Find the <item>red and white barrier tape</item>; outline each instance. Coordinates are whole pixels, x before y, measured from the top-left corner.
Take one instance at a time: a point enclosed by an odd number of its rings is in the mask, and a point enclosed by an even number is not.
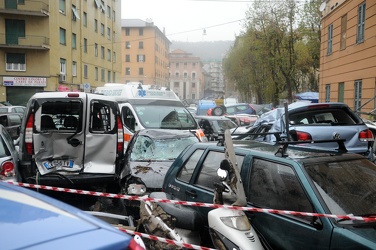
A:
[[[139,200],[155,202],[176,204],[180,205],[193,206],[213,208],[226,208],[235,210],[239,210],[253,212],[259,212],[279,214],[283,214],[299,216],[309,216],[333,218],[337,219],[352,220],[361,220],[367,222],[372,222],[376,221],[376,217],[367,217],[347,215],[340,215],[326,214],[305,212],[301,212],[284,210],[268,209],[264,208],[244,207],[206,203],[196,202],[183,201],[179,200],[155,199],[155,198],[126,195],[99,192],[66,188],[24,183],[16,182],[7,182],[19,186],[25,187],[48,190],[53,191],[66,192],[70,193],[79,194],[112,198],[124,199],[129,200]]]
[[[132,235],[136,235],[156,241],[164,242],[165,243],[174,245],[182,247],[191,249],[206,250],[216,250],[211,248],[199,246],[198,245],[190,244],[182,242],[164,238],[147,234],[143,233],[137,232],[130,230],[122,228],[116,227],[119,230]]]

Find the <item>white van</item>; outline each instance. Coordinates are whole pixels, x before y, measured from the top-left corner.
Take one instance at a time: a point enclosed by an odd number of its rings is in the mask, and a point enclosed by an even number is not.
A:
[[[195,131],[197,137],[202,141],[206,141],[206,138],[192,114],[188,111],[179,98],[173,91],[164,88],[162,89],[158,89],[154,87],[137,82],[131,82],[126,84],[114,83],[107,83],[102,87],[96,87],[96,93],[108,96],[113,96],[119,105],[124,126],[124,141],[126,145],[130,140],[134,132],[146,128],[156,128],[169,129],[190,130]]]
[[[105,190],[119,192],[118,178],[124,166],[123,125],[121,121],[119,108],[117,102],[111,97],[95,94],[76,92],[41,92],[32,96],[28,102],[21,128],[19,145],[20,151],[20,160],[19,171],[23,182],[62,187],[70,187],[94,190]]]

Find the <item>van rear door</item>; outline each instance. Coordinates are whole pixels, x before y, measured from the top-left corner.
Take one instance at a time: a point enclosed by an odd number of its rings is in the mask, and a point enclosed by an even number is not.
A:
[[[97,99],[93,99],[89,101],[90,108],[90,112],[88,113],[87,120],[88,125],[86,138],[85,155],[85,167],[84,172],[91,173],[95,173],[114,174],[118,155],[118,128],[117,123],[120,122],[120,116],[118,115],[118,107],[116,102],[112,101]],[[121,145],[123,145],[123,132],[121,129]],[[117,117],[119,117],[119,121],[117,121]],[[119,125],[122,129],[122,124]]]

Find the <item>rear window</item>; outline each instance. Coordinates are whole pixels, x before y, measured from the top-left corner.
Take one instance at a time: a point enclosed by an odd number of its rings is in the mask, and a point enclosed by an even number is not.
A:
[[[69,102],[65,99],[54,99],[53,101],[49,101],[43,102],[37,112],[36,118],[36,130],[40,132],[47,131],[59,130],[63,130],[66,132],[80,132],[82,129],[82,115],[83,105],[81,100],[75,100],[69,99]],[[37,114],[40,112],[40,115]]]
[[[324,109],[326,110],[310,111],[302,112],[294,114],[289,115],[290,124],[299,125],[319,125],[323,124],[340,125],[354,125],[358,123],[353,119],[352,115],[344,110],[340,109]]]

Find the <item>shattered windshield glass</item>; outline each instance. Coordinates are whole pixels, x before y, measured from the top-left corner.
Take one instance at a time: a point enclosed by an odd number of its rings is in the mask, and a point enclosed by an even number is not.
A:
[[[145,136],[139,136],[136,141],[132,150],[131,157],[131,161],[159,161],[174,160],[187,146],[192,144],[198,142],[198,140],[195,136],[183,138],[159,139],[153,139],[149,137]]]

